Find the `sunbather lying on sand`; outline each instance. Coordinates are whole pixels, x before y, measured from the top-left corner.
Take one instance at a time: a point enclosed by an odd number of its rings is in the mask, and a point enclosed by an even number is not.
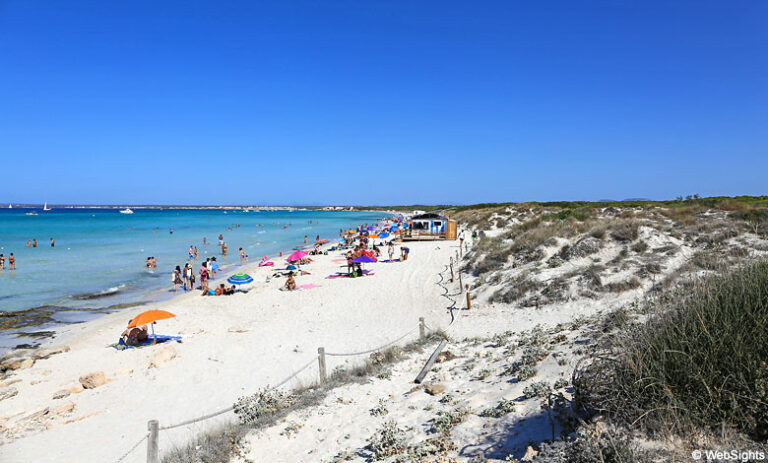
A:
[[[138,346],[142,342],[148,340],[148,328],[146,324],[141,326],[126,329],[120,336],[124,343],[129,346]],[[128,322],[130,323],[132,320]]]

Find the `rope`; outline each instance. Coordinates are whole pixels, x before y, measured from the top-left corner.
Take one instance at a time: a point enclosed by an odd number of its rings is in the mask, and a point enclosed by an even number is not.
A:
[[[117,459],[116,463],[120,463],[121,462],[140,445],[143,441],[147,439],[149,435],[149,433],[147,433],[135,444],[126,452],[119,458]]]
[[[298,370],[288,377],[276,385],[268,389],[275,389],[283,385],[295,377],[301,372],[303,371],[311,365],[316,361],[318,357],[316,356],[315,356],[308,362]]]
[[[229,407],[207,415],[201,417],[188,420],[181,422],[177,424],[165,426],[160,427],[159,430],[168,430],[206,420],[233,410],[234,408],[233,406],[229,406]]]
[[[403,339],[414,332],[419,329],[418,327],[411,330],[395,340],[376,348],[364,351],[359,352],[345,353],[330,353],[326,352],[326,356],[335,356],[339,357],[348,356],[354,356],[367,354],[379,351],[396,343]]]
[[[234,410],[234,406],[230,406],[226,408],[197,418],[187,420],[176,424],[159,427],[159,430],[168,430],[187,425],[206,420]],[[307,368],[318,359],[316,355],[308,362],[298,370],[273,387],[269,387],[268,390],[275,389],[285,384]]]

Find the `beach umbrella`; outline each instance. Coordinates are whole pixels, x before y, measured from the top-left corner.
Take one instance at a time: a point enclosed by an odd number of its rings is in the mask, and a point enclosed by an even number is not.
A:
[[[390,234],[386,232],[383,232],[378,235],[378,236],[380,239],[384,239],[390,236]]]
[[[298,261],[302,258],[309,254],[308,253],[304,251],[296,251],[290,255],[285,259],[288,261]]]
[[[242,285],[251,283],[255,280],[249,275],[244,273],[237,273],[228,278],[227,282],[234,285]]]
[[[367,227],[368,232],[369,231],[372,231],[376,229],[374,226],[371,226]]]
[[[352,260],[352,263],[373,263],[378,261],[374,258],[367,256],[364,255]]]
[[[149,324],[155,321],[172,318],[176,315],[163,310],[150,310],[142,313],[133,318],[131,322],[129,323],[128,328],[132,328],[141,325]]]
[[[396,225],[394,225],[390,227],[390,231],[393,232],[395,232],[398,228],[398,226]]]
[[[152,330],[153,344],[156,344],[153,322],[160,320],[167,319],[175,317],[175,314],[162,310],[149,310],[138,315],[132,319],[127,328],[133,328],[141,325],[150,324]]]
[[[349,234],[353,234],[357,233],[357,231],[353,229],[348,229],[347,232]]]
[[[376,234],[370,234],[369,233],[368,238],[374,239],[375,238],[379,238],[380,236]]]

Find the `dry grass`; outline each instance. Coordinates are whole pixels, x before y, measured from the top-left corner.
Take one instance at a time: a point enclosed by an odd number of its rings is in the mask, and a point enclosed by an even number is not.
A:
[[[619,346],[613,355],[592,357],[592,362],[581,367],[574,377],[578,401],[586,409],[606,413],[622,424],[644,430],[652,435],[670,435],[693,436],[704,430],[735,429],[756,439],[765,439],[768,434],[768,339],[765,335],[768,325],[768,262],[762,261],[749,264],[724,276],[718,276],[697,282],[693,290],[665,299],[667,303],[654,309],[649,323],[638,328],[627,328]]]
[[[233,456],[240,455],[242,440],[250,431],[271,426],[291,412],[319,404],[332,389],[346,384],[365,381],[385,371],[392,364],[401,360],[408,354],[421,350],[424,346],[436,343],[447,337],[443,332],[435,332],[423,340],[417,340],[402,347],[392,347],[382,351],[373,353],[362,365],[348,369],[338,369],[333,372],[324,386],[314,385],[299,387],[285,397],[285,406],[273,407],[272,412],[263,414],[245,424],[233,421],[210,431],[204,432],[185,445],[177,447],[162,457],[163,463],[186,463],[190,462],[213,463],[228,463]]]

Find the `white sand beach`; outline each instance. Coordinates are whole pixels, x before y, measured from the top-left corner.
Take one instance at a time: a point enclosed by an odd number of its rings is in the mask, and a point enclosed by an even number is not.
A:
[[[352,352],[376,347],[412,331],[401,343],[416,339],[419,316],[434,330],[445,326],[450,321],[443,292],[436,283],[459,242],[410,243],[411,257],[405,262],[367,264],[376,274],[357,279],[325,279],[339,269],[339,250],[326,256],[313,256],[315,262],[302,267],[312,274],[296,277],[298,285],[315,284],[316,288],[291,292],[279,290],[286,278],[265,279],[274,272],[251,263],[244,268],[256,280],[251,292],[219,297],[200,297],[198,291],[161,303],[128,309],[64,329],[51,346],[69,346],[70,351],[39,360],[29,368],[17,370],[2,384],[19,392],[4,401],[0,421],[3,432],[2,460],[46,462],[115,461],[146,433],[148,420],[157,419],[162,427],[231,406],[238,397],[283,379],[315,357],[319,346],[330,352]],[[111,347],[132,316],[151,308],[162,308],[178,316],[155,324],[156,333],[183,336],[182,341],[119,352]],[[160,454],[174,446],[183,444],[197,433],[220,420],[232,419],[232,412],[211,420],[161,433]],[[108,383],[54,400],[59,390],[80,390],[79,377],[94,372],[104,372]],[[314,365],[283,387],[289,388],[316,381],[319,373]],[[154,354],[171,348],[176,356],[157,368],[149,367]],[[357,359],[353,357],[328,357],[328,371]],[[123,461],[144,461],[146,452],[144,443]],[[278,267],[285,261],[275,258]]]

